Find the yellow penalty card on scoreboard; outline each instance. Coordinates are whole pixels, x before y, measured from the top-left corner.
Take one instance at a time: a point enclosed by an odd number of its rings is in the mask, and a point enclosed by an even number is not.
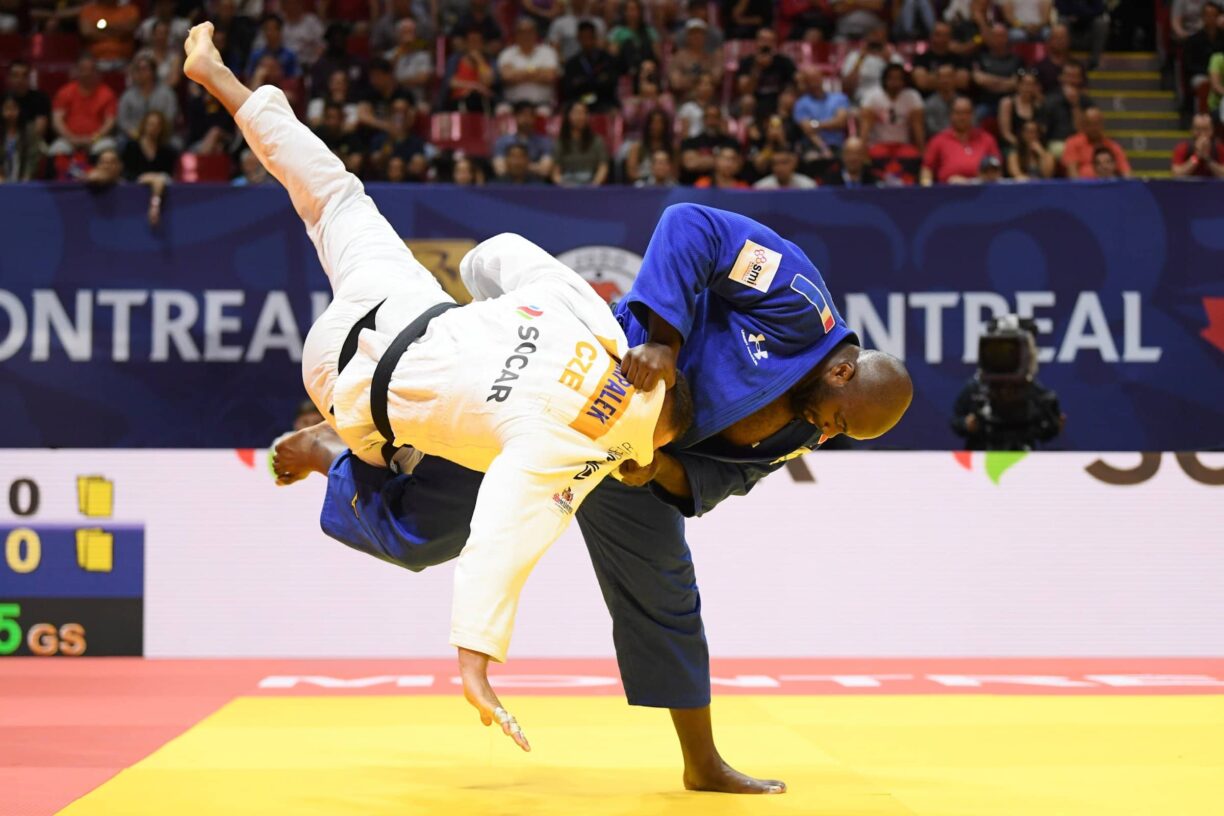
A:
[[[102,476],[80,476],[77,480],[79,509],[82,514],[88,517],[110,517],[113,512],[113,501],[114,495],[113,482]]]
[[[113,534],[99,529],[77,529],[76,535],[77,564],[87,572],[111,572],[113,568]]]

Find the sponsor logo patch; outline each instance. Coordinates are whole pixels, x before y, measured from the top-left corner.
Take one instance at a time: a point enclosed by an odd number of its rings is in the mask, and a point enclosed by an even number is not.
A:
[[[573,480],[580,481],[593,476],[607,463],[617,462],[633,453],[633,447],[629,442],[607,448],[607,453],[604,460],[588,460],[580,471],[573,476]]]
[[[572,514],[573,510],[572,502],[574,497],[572,489],[568,486],[561,491],[553,494],[554,505],[565,514]]]
[[[514,383],[520,376],[518,372],[526,368],[530,360],[530,355],[534,354],[538,347],[535,342],[540,336],[540,330],[533,326],[519,326],[517,333],[520,342],[506,360],[500,373],[490,387],[490,392],[485,401],[505,402],[511,395]]]
[[[519,306],[516,311],[523,318],[530,320],[543,315],[543,311],[533,306]]]
[[[782,257],[780,253],[766,248],[752,241],[747,240],[730,272],[729,278],[744,285],[762,292],[768,291],[770,285],[779,268]]]
[[[762,348],[766,338],[763,334],[753,334],[741,329],[741,334],[745,345],[755,366],[758,365],[761,359],[767,359],[769,355],[768,351]]]

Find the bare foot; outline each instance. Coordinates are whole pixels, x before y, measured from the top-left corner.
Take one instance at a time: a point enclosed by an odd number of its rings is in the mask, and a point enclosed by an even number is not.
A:
[[[312,471],[326,475],[335,459],[348,449],[330,427],[324,422],[292,433],[279,440],[274,447],[273,465],[278,485],[289,485],[306,478]]]
[[[184,74],[197,83],[207,86],[209,79],[215,70],[225,68],[224,63],[212,40],[214,29],[212,22],[205,22],[191,28],[184,45],[186,57],[183,67]]]
[[[689,790],[741,794],[780,794],[786,792],[786,785],[782,781],[757,779],[738,772],[720,759],[717,765],[707,769],[697,769],[686,767],[683,778],[684,787]]]

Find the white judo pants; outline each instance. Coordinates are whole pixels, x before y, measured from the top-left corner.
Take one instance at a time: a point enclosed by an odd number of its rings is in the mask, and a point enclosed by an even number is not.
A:
[[[352,327],[381,301],[374,328],[392,337],[426,309],[440,302],[454,302],[429,271],[420,264],[366,194],[362,182],[346,170],[341,162],[293,113],[282,91],[272,86],[262,86],[242,105],[235,117],[248,145],[264,166],[284,186],[313,243],[333,291],[333,301],[309,330],[302,355],[303,382],[313,402],[329,421],[340,350]]]

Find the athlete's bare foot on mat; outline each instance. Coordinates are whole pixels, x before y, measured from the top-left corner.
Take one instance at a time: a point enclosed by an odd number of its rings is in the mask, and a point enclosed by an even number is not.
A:
[[[777,780],[757,779],[738,772],[719,758],[716,765],[704,770],[686,766],[683,778],[685,788],[689,790],[741,794],[775,794],[786,793],[786,784]]]
[[[273,465],[278,485],[287,485],[300,481],[314,471],[326,476],[335,459],[346,451],[344,444],[325,421],[316,425],[292,433],[277,442],[274,449]]]

